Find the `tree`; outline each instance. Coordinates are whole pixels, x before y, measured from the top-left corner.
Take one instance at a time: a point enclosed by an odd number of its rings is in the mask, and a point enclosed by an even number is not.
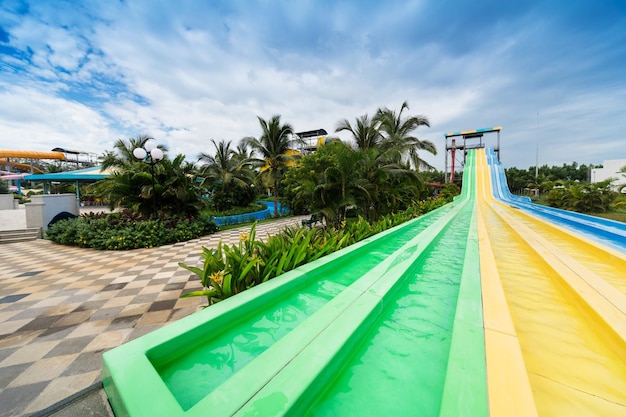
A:
[[[129,140],[119,139],[115,142],[113,150],[105,152],[102,158],[102,170],[106,170],[108,168],[116,167],[120,168],[126,166],[127,163],[137,161],[133,154],[134,149],[139,148],[143,148],[148,141],[154,139],[148,135],[140,135],[135,138],[129,138]],[[158,145],[158,148],[161,149],[164,153],[168,151],[168,148],[164,145]]]
[[[344,119],[339,122],[335,131],[337,132],[344,131],[350,132],[356,144],[359,149],[368,149],[377,147],[380,145],[382,138],[380,133],[377,128],[377,123],[366,114],[356,119],[356,123],[354,128],[347,119]]]
[[[243,153],[238,153],[231,148],[231,141],[214,142],[213,138],[211,141],[215,148],[215,155],[211,155],[206,153],[201,153],[198,160],[206,162],[201,168],[201,174],[204,178],[202,183],[209,186],[213,194],[212,199],[213,204],[216,209],[221,211],[229,209],[243,200],[236,197],[245,195],[254,198],[254,193],[249,192],[250,185],[253,181],[253,173],[248,166],[248,162],[249,156],[246,151],[240,148]],[[251,202],[246,200],[245,205]]]
[[[247,187],[251,181],[251,171],[246,166],[246,160],[240,154],[238,157],[236,152],[230,148],[231,142],[222,141],[218,143],[211,139],[216,151],[215,155],[210,155],[206,153],[200,153],[199,160],[206,163],[200,167],[201,174],[204,178],[204,182],[211,184],[220,183],[225,186],[233,183],[238,186]]]
[[[330,224],[338,227],[345,218],[348,207],[356,205],[361,195],[362,200],[369,201],[369,185],[367,180],[360,175],[359,164],[362,159],[361,151],[354,151],[341,142],[335,142],[328,145],[328,150],[334,153],[333,164],[324,170],[321,182],[316,186],[314,194],[321,205],[319,209]]]
[[[294,132],[290,124],[281,124],[280,115],[274,115],[269,121],[257,116],[262,132],[258,139],[253,137],[247,137],[243,139],[243,143],[251,148],[261,158],[251,158],[249,161],[261,169],[260,175],[263,181],[271,187],[274,200],[274,216],[278,218],[278,201],[279,183],[284,178],[286,165],[295,158],[291,155],[287,155],[291,147],[291,136]]]
[[[384,151],[395,155],[396,162],[400,162],[403,156],[407,155],[417,170],[424,169],[435,169],[418,155],[420,151],[425,151],[435,155],[437,154],[435,145],[429,141],[423,141],[412,135],[412,132],[421,126],[431,127],[427,117],[422,115],[412,116],[403,116],[403,112],[409,109],[407,101],[403,102],[399,112],[385,108],[379,109],[374,119],[375,122],[379,123],[378,129],[381,133],[383,137],[381,147]]]
[[[174,159],[164,158],[160,163],[155,166],[155,175],[157,199],[163,212],[170,214],[181,214],[194,217],[198,215],[202,209],[206,207],[207,201],[202,197],[203,191],[197,173],[196,166],[192,163],[186,162],[184,154],[178,154]],[[142,193],[147,197],[149,194]]]
[[[0,194],[9,194],[9,186],[7,181],[0,179]]]
[[[334,142],[319,149],[313,154],[304,156],[297,167],[290,169],[284,182],[286,191],[291,207],[296,212],[322,213],[329,225],[338,226],[348,215],[349,209],[365,216],[368,221],[375,220],[381,215],[406,208],[411,202],[417,200],[420,194],[420,175],[407,165],[401,165],[389,160],[378,148],[355,149],[341,142]]]
[[[598,183],[591,184],[587,183],[573,183],[567,188],[556,188],[549,191],[546,197],[546,203],[550,206],[583,213],[595,213],[608,211],[612,202],[617,197],[617,193],[610,190],[610,182],[609,180]]]
[[[233,156],[236,160],[242,163],[249,165],[248,161],[254,157],[253,152],[245,142],[240,142],[234,151]]]
[[[114,144],[115,150],[107,152],[103,161],[103,167],[115,167],[114,173],[91,186],[95,195],[109,202],[111,208],[123,207],[138,213],[149,215],[153,209],[153,192],[160,212],[170,215],[177,214],[195,216],[206,203],[202,198],[202,188],[197,180],[196,169],[195,165],[184,161],[186,156],[179,154],[172,161],[166,156],[154,166],[154,174],[155,186],[152,186],[152,177],[149,165],[136,159],[132,153],[135,148],[144,146],[151,138],[147,136],[141,136],[127,140],[119,140]]]
[[[624,184],[618,185],[616,191],[618,195],[617,194],[616,200],[613,206],[615,208],[617,208],[626,207],[626,198],[624,198],[624,189],[626,189],[626,183]],[[623,166],[616,174],[620,174],[624,177],[626,177],[626,166]]]

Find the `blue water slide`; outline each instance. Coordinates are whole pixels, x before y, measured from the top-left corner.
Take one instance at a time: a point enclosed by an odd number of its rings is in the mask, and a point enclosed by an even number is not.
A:
[[[263,201],[261,202],[267,206],[267,208],[261,211],[236,215],[216,217],[212,218],[217,226],[233,225],[238,224],[263,220],[272,218],[274,214],[274,202]],[[281,216],[286,214],[285,208],[278,202],[278,211]]]

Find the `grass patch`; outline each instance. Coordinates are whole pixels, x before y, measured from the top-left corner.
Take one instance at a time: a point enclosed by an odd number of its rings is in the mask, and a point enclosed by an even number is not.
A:
[[[610,211],[612,212],[598,213],[588,213],[593,216],[598,217],[609,219],[621,222],[626,223],[626,213],[622,211]]]

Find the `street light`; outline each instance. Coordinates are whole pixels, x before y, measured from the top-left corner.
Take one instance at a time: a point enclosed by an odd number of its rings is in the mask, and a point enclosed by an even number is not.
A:
[[[144,142],[144,148],[135,148],[133,151],[133,155],[138,159],[149,164],[151,168],[152,186],[153,212],[153,218],[156,219],[157,217],[156,198],[155,187],[155,182],[154,165],[163,159],[164,155],[161,149],[158,148],[155,142],[151,141]]]

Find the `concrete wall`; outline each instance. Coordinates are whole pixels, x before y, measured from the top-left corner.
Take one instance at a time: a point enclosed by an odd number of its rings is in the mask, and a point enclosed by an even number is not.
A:
[[[18,203],[16,199],[14,198],[13,194],[0,194],[0,210],[10,210],[17,209],[18,207]]]
[[[626,159],[617,159],[615,160],[607,160],[603,161],[603,168],[595,168],[591,170],[591,182],[596,183],[601,182],[610,178],[616,179],[611,184],[615,191],[619,185],[626,184],[626,173],[618,173],[622,167],[626,166]]]
[[[31,228],[38,227],[46,230],[49,223],[56,215],[62,212],[68,212],[77,216],[80,214],[79,209],[79,203],[74,194],[54,194],[50,195],[46,195],[30,196],[31,203],[25,204],[26,214],[26,219],[27,227]]]

